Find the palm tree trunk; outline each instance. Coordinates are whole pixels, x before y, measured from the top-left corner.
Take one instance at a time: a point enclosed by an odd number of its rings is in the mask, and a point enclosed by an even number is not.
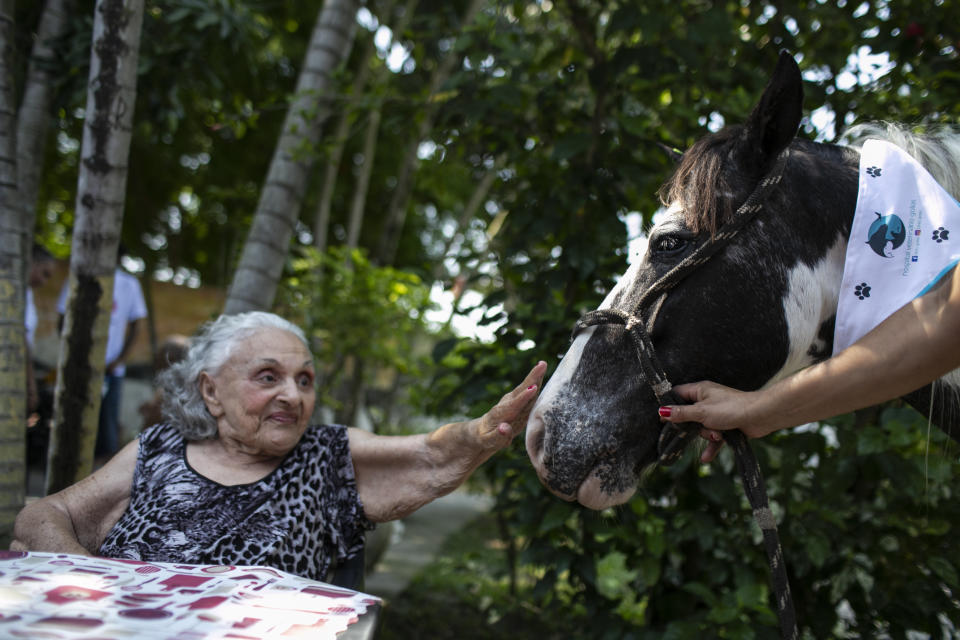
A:
[[[272,305],[299,213],[323,124],[330,113],[330,107],[323,98],[330,88],[334,72],[346,58],[353,43],[356,22],[357,0],[327,0],[320,11],[303,67],[298,78],[295,96],[288,110],[254,217],[225,305],[226,314],[258,309],[269,309]]]
[[[332,200],[346,142],[349,136],[354,115],[353,110],[345,103],[332,139],[333,145],[324,168],[323,182],[314,216],[314,246],[321,252],[326,250]],[[376,49],[372,34],[365,42],[365,47],[361,59],[359,68],[351,89],[351,96],[355,101],[365,88],[370,72],[370,61]]]
[[[76,202],[76,217],[72,240],[68,295],[61,343],[46,483],[47,493],[61,490],[91,473],[98,420],[107,335],[112,304],[113,281],[123,215],[129,152],[136,91],[137,66],[144,0],[97,0],[95,11],[90,73]]]
[[[10,542],[15,516],[24,503],[25,422],[27,406],[26,379],[26,351],[24,321],[24,295],[22,228],[23,216],[17,195],[16,143],[13,136],[15,117],[13,61],[14,55],[14,0],[0,0],[0,497],[0,544],[5,548]]]

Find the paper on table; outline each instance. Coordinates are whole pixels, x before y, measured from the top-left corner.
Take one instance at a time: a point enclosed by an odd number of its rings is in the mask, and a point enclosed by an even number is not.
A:
[[[51,553],[0,551],[0,636],[32,638],[148,638],[190,640],[221,638],[259,639],[306,636],[331,640],[381,600],[369,595],[309,580],[267,567],[191,565],[134,561]]]

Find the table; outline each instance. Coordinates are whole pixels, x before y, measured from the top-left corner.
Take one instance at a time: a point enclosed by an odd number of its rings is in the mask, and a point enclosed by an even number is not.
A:
[[[53,553],[0,551],[0,637],[67,640],[187,640],[291,638],[366,640],[375,637],[381,606],[379,598],[265,567],[193,565],[136,561]]]

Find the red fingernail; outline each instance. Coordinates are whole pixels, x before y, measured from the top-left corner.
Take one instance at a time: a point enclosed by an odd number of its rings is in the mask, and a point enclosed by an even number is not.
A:
[[[670,417],[672,412],[672,411],[671,407],[661,407],[658,409],[658,413],[660,417]]]
[[[527,390],[532,390],[536,388],[536,385],[532,385],[528,387]]]

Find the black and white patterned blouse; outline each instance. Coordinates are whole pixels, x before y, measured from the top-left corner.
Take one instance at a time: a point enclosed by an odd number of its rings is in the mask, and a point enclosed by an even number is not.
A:
[[[149,561],[225,565],[265,565],[314,580],[326,580],[330,569],[361,552],[366,531],[374,526],[365,516],[357,491],[345,426],[311,426],[277,469],[260,481],[226,487],[199,474],[187,464],[185,441],[175,428],[157,424],[141,434],[138,457],[134,473],[130,503],[99,549],[101,556]]]

